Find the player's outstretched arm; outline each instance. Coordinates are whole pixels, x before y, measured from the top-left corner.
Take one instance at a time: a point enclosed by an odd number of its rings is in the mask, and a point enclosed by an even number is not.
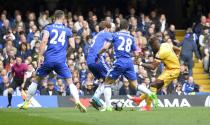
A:
[[[154,62],[148,64],[144,63],[141,63],[140,65],[148,69],[154,70],[159,66],[160,62],[160,61],[155,60]]]
[[[178,54],[179,56],[181,49],[179,47],[173,46],[173,49],[177,56]]]
[[[105,42],[104,46],[103,47],[98,54],[99,56],[107,50],[108,50],[111,45],[111,42]]]
[[[49,32],[45,32],[44,31],[42,40],[40,44],[40,49],[39,47],[40,50],[38,56],[38,65],[40,65],[40,64],[43,60],[43,55],[45,51],[48,41],[49,36]]]

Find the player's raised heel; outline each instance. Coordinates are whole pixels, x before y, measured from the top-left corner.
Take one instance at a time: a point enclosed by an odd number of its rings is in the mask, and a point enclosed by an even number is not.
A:
[[[84,107],[82,103],[81,105],[80,101],[79,103],[76,103],[76,108],[77,108],[81,111],[79,112],[86,113],[87,112],[87,108],[86,110],[85,105]]]
[[[136,105],[139,105],[140,104],[142,100],[138,97],[133,97],[129,95],[127,95],[128,99],[132,100]]]
[[[29,102],[27,101],[25,101],[22,106],[19,107],[19,109],[22,109],[27,110],[29,107]]]
[[[157,108],[159,104],[157,96],[155,93],[153,93],[150,95],[149,96],[153,101],[154,107]]]
[[[145,106],[141,108],[140,107],[140,111],[152,111],[152,108],[149,106]]]
[[[103,105],[98,98],[93,97],[89,102],[95,109],[100,110],[100,109]]]

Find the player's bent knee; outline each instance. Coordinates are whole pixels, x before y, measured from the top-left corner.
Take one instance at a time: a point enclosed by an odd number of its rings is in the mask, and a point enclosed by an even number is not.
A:
[[[114,83],[116,81],[114,79],[107,77],[105,80],[104,84],[108,84],[109,85]]]
[[[153,84],[152,82],[150,86],[153,87],[157,88],[158,89],[162,88],[164,84],[164,81],[162,80],[157,79]]]
[[[130,86],[132,89],[135,89],[138,83],[137,84],[137,80],[129,80]]]
[[[67,78],[66,81],[67,84],[72,84],[73,82],[72,78]]]
[[[41,77],[36,75],[34,82],[38,83],[39,84],[44,78],[45,77]]]

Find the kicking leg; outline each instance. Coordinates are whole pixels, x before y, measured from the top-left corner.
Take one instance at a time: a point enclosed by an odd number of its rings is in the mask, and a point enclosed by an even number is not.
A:
[[[38,83],[40,83],[40,81],[44,78],[42,78],[38,76],[37,75],[35,79],[28,88],[28,90],[25,101],[24,102],[23,106],[20,107],[20,109],[28,109],[30,100],[34,95],[35,94],[37,89]]]
[[[82,106],[84,105],[80,102],[79,97],[78,91],[75,85],[73,84],[72,79],[73,78],[67,78],[66,81],[68,84],[70,89],[70,93],[71,93],[75,101],[76,105],[77,108],[82,112],[87,112],[86,108],[84,107],[86,106]]]
[[[112,111],[111,100],[112,91],[111,88],[111,84],[115,82],[115,80],[109,77],[107,78],[106,79],[104,83],[104,94],[106,106],[107,107],[103,110],[101,111]]]
[[[93,96],[91,100],[90,99],[90,103],[95,109],[100,110],[100,109],[103,105],[100,101],[100,97],[102,93],[103,95],[105,86],[103,83],[100,83]]]

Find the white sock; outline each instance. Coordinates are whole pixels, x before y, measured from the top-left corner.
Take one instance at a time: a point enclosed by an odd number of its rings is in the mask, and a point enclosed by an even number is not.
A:
[[[79,101],[79,95],[78,91],[76,87],[72,82],[69,86],[70,90],[70,92],[75,100],[75,103],[78,103]]]
[[[146,86],[142,85],[137,85],[137,90],[138,90],[149,95],[152,93]]]
[[[32,82],[28,89],[26,100],[27,101],[29,101],[32,97],[32,95],[33,97],[37,89],[38,84],[34,82]]]
[[[109,85],[105,85],[104,90],[104,94],[106,106],[107,107],[111,106],[111,94],[112,96],[111,86]]]
[[[100,98],[101,94],[103,94],[104,90],[105,87],[103,83],[100,83],[93,96],[93,97]]]

